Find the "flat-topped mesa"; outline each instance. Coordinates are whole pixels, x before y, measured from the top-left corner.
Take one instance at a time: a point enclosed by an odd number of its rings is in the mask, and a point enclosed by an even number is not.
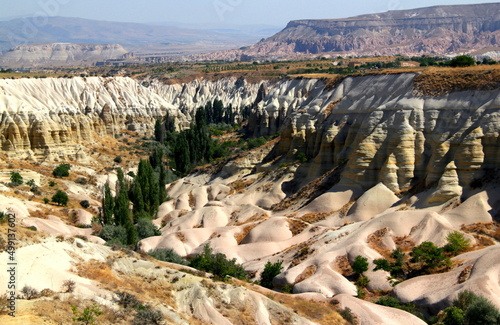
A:
[[[416,55],[427,54],[442,55],[467,51],[474,51],[498,46],[497,36],[499,27],[500,11],[500,4],[496,3],[473,5],[438,6],[407,10],[399,10],[340,19],[302,20],[291,21],[282,31],[260,42],[244,51],[245,55],[257,58],[272,55],[280,57],[286,57],[295,54],[318,54],[325,53],[357,56],[368,55]]]
[[[280,129],[281,138],[274,151],[275,156],[285,155],[292,159],[302,153],[311,160],[298,169],[297,178],[311,180],[337,166],[344,165],[340,184],[351,188],[356,187],[366,190],[381,182],[395,192],[407,189],[420,180],[428,185],[436,183],[443,187],[453,184],[460,187],[470,185],[473,180],[481,177],[484,171],[500,167],[500,98],[497,91],[469,91],[455,92],[439,97],[415,95],[414,80],[416,74],[396,74],[346,78],[335,87],[327,86],[323,80],[289,80],[276,85],[254,109],[249,120],[249,128],[256,135],[270,135]]]

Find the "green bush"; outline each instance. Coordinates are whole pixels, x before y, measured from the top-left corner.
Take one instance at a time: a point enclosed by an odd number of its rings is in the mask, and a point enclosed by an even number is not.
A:
[[[126,245],[127,243],[127,230],[122,226],[108,225],[104,225],[100,233],[100,237],[104,239],[108,244],[117,243],[122,245]]]
[[[53,181],[49,181],[49,183],[48,183],[50,187],[54,187],[57,183]]]
[[[450,260],[444,253],[443,249],[435,246],[432,242],[424,242],[418,246],[413,248],[412,253],[413,254],[412,259],[413,262],[420,263],[422,270],[427,271],[440,267],[446,266],[450,264]]]
[[[54,177],[65,177],[69,176],[69,171],[71,167],[69,164],[61,164],[55,168],[52,173]]]
[[[405,311],[414,315],[422,319],[424,319],[424,317],[422,313],[417,310],[415,305],[411,303],[402,303],[397,299],[393,297],[387,296],[386,297],[382,297],[378,299],[375,303],[379,305],[395,308]]]
[[[339,313],[342,317],[345,320],[349,323],[351,324],[355,324],[356,320],[356,317],[350,308],[346,307],[344,309],[340,310],[339,309]]]
[[[64,192],[60,190],[58,190],[53,196],[51,201],[57,204],[58,205],[66,206],[69,200],[68,195]]]
[[[444,246],[444,250],[454,255],[458,255],[458,254],[467,250],[470,246],[470,240],[466,238],[463,234],[457,231],[456,231],[449,233],[446,239],[448,243]]]
[[[19,174],[21,173],[15,172],[11,172],[10,181],[12,185],[12,186],[16,186],[24,184],[23,183],[23,177]]]
[[[500,324],[500,313],[493,304],[483,297],[478,297],[465,311],[464,319],[464,323],[468,325],[483,325]]]
[[[266,143],[266,139],[263,137],[259,137],[261,138],[255,138],[249,139],[247,143],[248,147],[249,150],[260,147]]]
[[[354,261],[352,268],[355,274],[359,275],[368,270],[368,263],[367,258],[366,258],[362,256],[357,256]]]
[[[464,67],[471,66],[475,65],[475,61],[474,58],[468,55],[459,55],[454,58],[449,62],[450,66],[455,67]]]
[[[169,262],[177,264],[186,265],[188,264],[187,260],[184,259],[176,253],[171,249],[158,249],[148,252],[148,254],[158,260]]]
[[[90,204],[88,200],[82,200],[81,202],[80,200],[80,205],[85,209],[89,208],[90,206]]]
[[[457,307],[463,310],[465,310],[473,303],[477,300],[478,296],[472,292],[468,290],[463,290],[465,291],[460,292],[457,298],[453,302],[453,306]]]
[[[367,287],[370,281],[369,278],[368,278],[364,276],[360,276],[356,281],[356,284],[358,287],[365,288]]]
[[[156,226],[152,223],[151,219],[145,218],[141,218],[136,225],[137,232],[139,240],[150,237],[156,236],[160,236],[162,234],[161,233]]]
[[[443,310],[443,317],[440,322],[444,325],[460,325],[464,324],[465,318],[464,319],[464,314],[465,314],[463,310],[457,307],[453,306],[452,306]]]
[[[212,254],[212,250],[207,243],[204,248],[203,252],[195,257],[190,261],[189,266],[190,266],[203,271],[209,272],[223,279],[224,280],[227,276],[231,276],[240,279],[246,279],[247,274],[243,267],[236,263],[236,259],[228,260],[225,254],[220,253]]]
[[[97,324],[97,317],[99,317],[102,313],[99,306],[98,305],[94,303],[92,306],[88,306],[81,312],[78,311],[78,307],[76,306],[71,305],[72,310],[75,317],[73,319],[74,322],[78,322],[79,324],[90,325]]]
[[[375,265],[374,271],[381,270],[383,270],[389,272],[391,271],[391,266],[389,262],[385,259],[377,259],[373,260],[373,262]]]
[[[272,289],[273,285],[272,280],[279,274],[280,274],[283,268],[282,265],[282,261],[279,261],[275,263],[270,263],[272,262],[268,261],[265,266],[263,271],[261,275],[260,285],[267,288]]]

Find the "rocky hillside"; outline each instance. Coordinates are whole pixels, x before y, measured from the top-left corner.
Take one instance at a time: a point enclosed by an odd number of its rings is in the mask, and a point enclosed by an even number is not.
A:
[[[298,54],[358,56],[367,55],[415,55],[430,54],[439,55],[468,52],[485,48],[498,47],[500,4],[496,3],[469,5],[441,6],[409,10],[391,11],[385,13],[365,15],[342,19],[318,20],[303,20],[291,21],[285,29],[271,37],[264,40],[244,51],[239,54],[255,58],[262,57],[270,57],[281,58]]]
[[[403,302],[416,304],[429,315],[449,306],[460,293],[469,290],[487,298],[500,308],[498,243],[500,204],[498,170],[500,166],[498,77],[495,70],[457,70],[432,72],[369,75],[330,79],[289,79],[251,84],[241,79],[202,80],[180,85],[166,85],[156,81],[139,82],[126,78],[21,79],[0,81],[2,154],[8,156],[0,165],[9,172],[19,165],[37,175],[43,191],[49,191],[51,160],[70,158],[79,177],[96,179],[94,183],[82,185],[69,180],[57,181],[67,189],[72,201],[89,200],[90,209],[61,209],[43,204],[40,197],[1,185],[0,203],[16,212],[21,225],[64,237],[77,235],[95,243],[58,242],[46,237],[41,245],[31,242],[18,252],[20,256],[34,250],[47,257],[47,249],[58,253],[65,278],[75,278],[81,295],[110,295],[115,282],[156,305],[172,322],[182,324],[195,319],[203,323],[242,323],[233,313],[235,308],[248,317],[248,323],[327,323],[293,306],[293,312],[259,295],[240,288],[181,275],[167,265],[112,253],[90,229],[93,213],[97,213],[103,184],[108,181],[113,189],[117,174],[93,151],[90,144],[127,133],[125,129],[149,133],[156,118],[170,112],[180,127],[187,126],[196,107],[216,98],[237,109],[249,108],[247,131],[250,135],[274,138],[266,144],[214,166],[206,166],[167,186],[169,200],[161,205],[154,221],[162,233],[139,241],[141,252],[168,247],[184,257],[200,253],[206,244],[242,264],[253,280],[258,281],[267,262],[282,262],[283,269],[272,283],[277,290],[288,290],[306,299],[350,309],[365,324],[426,324],[422,320],[406,312],[371,303],[386,292]],[[448,265],[426,272],[410,259],[411,250],[429,240],[439,247],[446,246],[449,234],[458,231],[471,245],[452,256]],[[391,259],[398,247],[405,256],[405,276],[400,278],[386,270],[375,270],[375,259]],[[50,282],[42,273],[23,277],[22,284],[35,285],[34,277],[45,279],[38,288],[56,290],[61,283]],[[365,285],[361,287],[353,266],[359,256],[366,258]],[[113,282],[88,282],[105,277],[99,272],[89,272],[97,266],[114,275]],[[142,288],[149,285],[171,291],[144,293]],[[259,309],[244,309],[250,300],[259,302]],[[31,156],[39,161],[33,164],[16,158]],[[205,304],[195,298],[210,292]],[[156,277],[138,280],[154,270]],[[102,305],[111,305],[112,298],[98,301]],[[160,303],[161,294],[171,299]],[[54,267],[45,263],[36,269]],[[90,146],[79,145],[82,139]]]
[[[51,43],[47,44],[27,44],[16,46],[0,56],[0,66],[13,67],[61,66],[82,65],[90,65],[100,61],[111,59],[117,59],[122,57],[129,52],[120,45],[116,44],[83,44],[61,43]]]

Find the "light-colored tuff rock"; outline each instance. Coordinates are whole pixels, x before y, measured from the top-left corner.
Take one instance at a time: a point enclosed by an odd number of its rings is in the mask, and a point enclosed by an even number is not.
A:
[[[0,65],[11,67],[19,67],[54,66],[63,66],[79,64],[81,63],[89,65],[99,61],[103,61],[109,59],[117,59],[128,53],[120,44],[84,44],[62,43],[49,43],[47,44],[24,44],[16,46],[0,56]]]
[[[146,85],[130,78],[118,77],[108,78],[92,77],[82,78],[69,78],[20,79],[12,80],[0,80],[0,147],[2,151],[19,157],[44,158],[55,159],[67,157],[75,159],[83,159],[85,155],[82,145],[96,139],[121,133],[125,129],[144,134],[151,134],[155,120],[169,113],[170,117],[174,118],[179,128],[187,128],[196,108],[216,99],[222,100],[226,106],[232,105],[236,112],[247,106],[251,105],[257,96],[259,85],[249,84],[242,79],[230,78],[214,82],[194,81],[186,85],[167,85],[157,82]]]
[[[291,157],[301,152],[311,158],[306,175],[311,178],[316,177],[336,166],[345,164],[341,184],[351,187],[356,186],[367,189],[381,182],[394,192],[410,188],[416,181],[425,180],[426,185],[438,183],[440,188],[449,187],[445,195],[457,196],[461,194],[458,188],[469,185],[473,180],[481,176],[485,168],[496,168],[499,157],[498,137],[499,127],[492,121],[498,121],[499,108],[497,91],[468,91],[452,93],[441,97],[419,96],[414,94],[413,84],[414,74],[347,77],[335,87],[330,87],[322,80],[289,80],[276,85],[254,109],[249,120],[249,128],[256,135],[270,135],[280,129],[281,139],[276,149],[276,155],[286,155]]]

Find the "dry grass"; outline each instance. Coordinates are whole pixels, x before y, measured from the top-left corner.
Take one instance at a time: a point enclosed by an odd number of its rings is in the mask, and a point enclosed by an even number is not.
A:
[[[325,219],[329,216],[333,214],[335,212],[315,212],[313,213],[307,213],[300,217],[300,220],[311,224],[316,222],[321,221]]]
[[[500,223],[495,222],[487,223],[483,223],[478,223],[467,225],[462,226],[461,230],[467,233],[472,235],[476,240],[476,245],[470,250],[476,250],[484,248],[490,246],[495,245],[497,241],[500,241]]]
[[[367,240],[370,247],[379,253],[387,259],[390,256],[391,252],[382,242],[383,237],[391,230],[388,228],[382,228],[369,235]]]
[[[305,280],[311,277],[316,272],[317,268],[315,265],[310,265],[300,274],[297,276],[294,282],[294,284],[296,284]]]
[[[231,187],[231,194],[236,194],[241,193],[254,183],[255,183],[256,179],[251,179],[249,180],[239,180],[229,184],[228,186]]]
[[[332,263],[332,268],[338,271],[341,275],[346,276],[350,276],[354,273],[353,272],[351,265],[349,262],[347,255],[342,255],[344,256],[338,256]]]
[[[343,325],[347,323],[328,302],[322,302],[305,299],[294,295],[280,293],[268,290],[262,287],[254,285],[238,280],[232,280],[237,285],[243,286],[249,289],[265,295],[270,299],[279,303],[284,306],[289,308],[299,315],[312,321],[317,324],[324,325]],[[277,324],[287,324],[281,320],[282,322]]]
[[[235,236],[234,234],[235,239],[238,244],[239,245],[252,229],[256,227],[258,225],[255,223],[253,224],[244,226],[240,233],[235,233]]]
[[[305,230],[309,225],[308,223],[302,220],[298,219],[288,219],[289,227],[290,231],[292,232],[293,236],[295,236],[299,234]]]
[[[419,94],[434,96],[441,96],[453,92],[467,90],[492,90],[500,87],[500,66],[475,66],[477,67],[457,68],[430,68],[426,69],[419,75],[415,78],[414,83],[415,91]]]

